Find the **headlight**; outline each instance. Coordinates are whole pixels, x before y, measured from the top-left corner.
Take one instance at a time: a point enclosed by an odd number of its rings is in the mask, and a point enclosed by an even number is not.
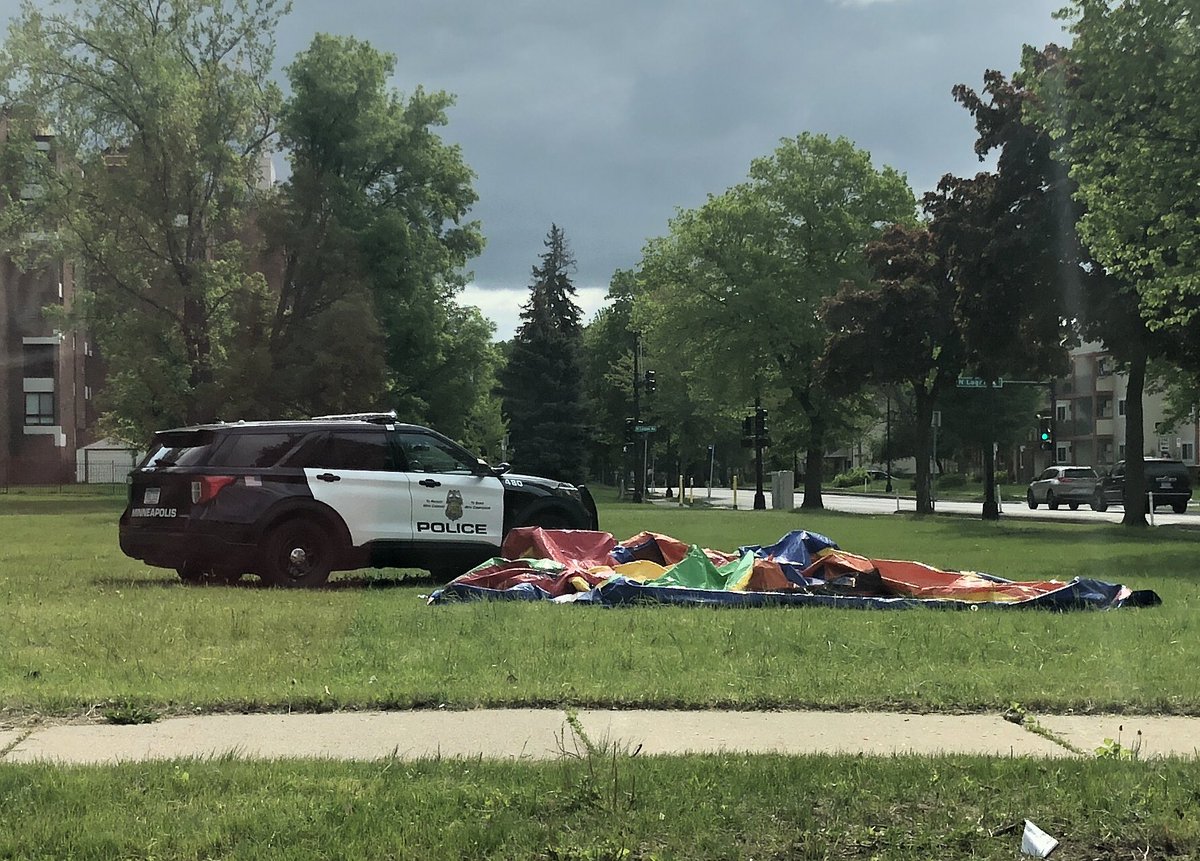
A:
[[[553,489],[554,494],[560,496],[569,497],[579,501],[581,500],[581,494],[577,487],[568,483],[558,483]]]

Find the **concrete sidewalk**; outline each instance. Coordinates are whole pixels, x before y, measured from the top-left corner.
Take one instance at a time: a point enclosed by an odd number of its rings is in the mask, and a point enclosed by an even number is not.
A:
[[[231,755],[248,758],[412,759],[438,757],[543,760],[583,750],[563,710],[502,709],[498,710],[222,715],[169,718],[146,725],[70,724],[0,730],[0,764],[45,761],[76,764]],[[592,743],[640,755],[722,752],[805,754],[839,752],[875,755],[960,753],[1002,756],[1062,757],[1091,754],[1108,739],[1118,739],[1125,748],[1138,746],[1140,758],[1174,755],[1194,758],[1200,750],[1200,718],[1141,716],[1036,716],[1040,735],[995,714],[952,715],[860,712],[614,711],[580,710],[576,716]]]

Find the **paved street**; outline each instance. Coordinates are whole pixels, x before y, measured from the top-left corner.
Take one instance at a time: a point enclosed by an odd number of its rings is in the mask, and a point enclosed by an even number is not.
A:
[[[1073,511],[1065,506],[1053,512],[1042,504],[1036,511],[1029,509],[1023,497],[1018,499],[1001,499],[1001,516],[1063,522],[1120,523],[1124,511],[1119,507],[1111,507],[1105,512],[1094,512],[1086,504]],[[893,497],[838,493],[825,491],[822,495],[824,506],[830,510],[864,514],[885,514],[916,511],[915,499],[911,497]],[[1153,516],[1154,526],[1188,525],[1200,528],[1200,516],[1194,507],[1188,512],[1179,516],[1166,508],[1160,508]],[[707,488],[696,488],[693,496],[689,490],[688,498],[725,508],[732,508],[734,504],[733,492],[727,488],[713,488],[710,497]],[[939,500],[936,504],[936,513],[980,517],[983,503]],[[739,487],[735,506],[740,510],[749,510],[753,507],[754,490]],[[678,504],[678,499],[664,499],[659,490],[653,494],[653,502],[662,505]],[[769,486],[765,492],[767,508],[773,504]],[[802,492],[797,491],[794,499],[795,507],[799,506],[803,498]]]

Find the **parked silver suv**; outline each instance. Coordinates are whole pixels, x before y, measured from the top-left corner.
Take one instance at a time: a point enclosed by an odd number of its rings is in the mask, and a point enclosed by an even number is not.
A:
[[[1066,503],[1071,510],[1076,510],[1083,503],[1087,503],[1092,500],[1098,479],[1097,474],[1091,466],[1078,466],[1058,465],[1047,468],[1029,485],[1027,493],[1027,503],[1030,509],[1035,509],[1043,502],[1052,510],[1056,510],[1061,503]]]

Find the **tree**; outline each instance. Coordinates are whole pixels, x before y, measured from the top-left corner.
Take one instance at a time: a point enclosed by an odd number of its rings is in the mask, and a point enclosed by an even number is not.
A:
[[[530,295],[521,312],[522,323],[511,346],[508,361],[500,375],[504,414],[509,422],[513,464],[531,473],[582,482],[586,474],[586,452],[587,430],[581,370],[581,311],[574,301],[575,289],[568,274],[575,264],[562,229],[552,223],[539,264],[533,267]]]
[[[930,489],[930,432],[934,408],[941,393],[952,386],[962,367],[963,347],[954,315],[955,291],[935,250],[928,228],[921,226],[893,225],[865,250],[875,280],[865,288],[849,281],[825,304],[824,317],[829,332],[821,360],[821,371],[833,390],[850,393],[872,384],[884,387],[906,386],[912,393],[915,414],[916,508],[920,514],[933,511]]]
[[[1044,295],[1056,295],[1060,315],[1069,320],[1080,338],[1102,341],[1127,371],[1126,449],[1135,456],[1128,460],[1123,524],[1144,527],[1146,506],[1142,462],[1136,455],[1144,449],[1143,394],[1148,362],[1156,356],[1186,357],[1185,340],[1162,328],[1152,329],[1143,315],[1137,285],[1106,269],[1082,240],[1077,226],[1086,219],[1087,209],[1069,172],[1066,152],[1049,134],[1058,119],[1046,97],[1066,68],[1061,49],[1052,45],[1042,50],[1026,48],[1022,71],[1009,81],[993,70],[985,75],[985,99],[962,85],[955,90],[956,96],[975,116],[980,136],[975,148],[982,158],[992,148],[1000,149],[999,171],[1008,177],[999,205],[1017,213],[1027,213],[1023,236],[1028,247],[1024,255],[1029,261],[1039,261]]]
[[[1193,3],[1176,0],[1143,0],[1114,4],[1101,0],[1071,0],[1060,15],[1071,21],[1072,43],[1040,79],[1039,92],[1046,105],[1039,117],[1053,135],[1077,185],[1076,195],[1085,208],[1079,223],[1079,232],[1101,266],[1124,283],[1135,285],[1149,328],[1176,328],[1195,336],[1200,306],[1200,203],[1183,189],[1195,189],[1200,170],[1200,66],[1195,60],[1200,44],[1200,26]]]
[[[868,155],[846,139],[806,134],[782,142],[772,155],[753,161],[748,179],[694,210],[681,212],[671,222],[669,235],[646,244],[640,272],[647,291],[635,301],[635,318],[658,350],[676,355],[689,372],[688,382],[700,397],[736,413],[759,398],[778,415],[795,414],[797,434],[806,453],[804,508],[820,508],[823,460],[828,446],[851,428],[861,405],[830,396],[815,365],[826,339],[820,303],[844,281],[864,283],[869,274],[862,250],[879,232],[881,224],[912,220],[915,206],[904,177],[891,168],[875,169]]]
[[[306,413],[391,406],[409,420],[429,422],[451,436],[465,437],[474,411],[488,400],[498,359],[490,342],[493,328],[476,310],[459,307],[454,298],[465,282],[464,265],[483,248],[478,224],[465,218],[476,197],[459,148],[445,143],[436,133],[453,101],[447,93],[418,90],[406,100],[388,86],[395,58],[353,38],[318,35],[287,69],[292,93],[282,112],[280,136],[293,168],[277,199],[277,209],[264,219],[269,251],[280,259],[281,285],[268,330],[274,371],[259,400],[286,395],[285,407]],[[310,365],[330,360],[314,350],[314,331],[323,328],[334,309],[359,309],[358,334],[337,346],[359,364],[341,391],[315,390],[307,384]],[[469,439],[473,446],[486,448],[499,440]],[[345,343],[355,343],[355,353],[346,353]]]
[[[115,431],[140,440],[156,427],[217,418],[226,402],[219,383],[220,369],[239,363],[235,306],[243,291],[262,292],[261,277],[246,275],[244,248],[238,237],[280,102],[279,89],[269,81],[275,24],[285,7],[274,0],[176,0],[170,2],[65,3],[66,11],[45,12],[29,3],[12,23],[2,58],[5,100],[9,108],[9,148],[26,148],[22,161],[42,194],[32,207],[11,201],[4,216],[12,253],[59,253],[84,265],[89,288],[82,301],[109,364],[113,384],[105,395]],[[33,137],[51,126],[55,160],[32,157]],[[56,247],[20,241],[50,235]]]

